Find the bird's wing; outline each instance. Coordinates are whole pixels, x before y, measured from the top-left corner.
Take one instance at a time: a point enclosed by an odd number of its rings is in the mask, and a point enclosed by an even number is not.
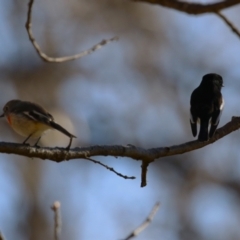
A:
[[[53,117],[49,114],[45,114],[41,112],[34,110],[30,111],[24,111],[23,114],[30,119],[38,122],[41,122],[48,125],[52,120],[53,122]]]
[[[197,122],[192,122],[190,118],[190,120],[191,128],[193,136],[195,137],[197,134]]]
[[[42,122],[46,124],[51,121],[55,121],[54,120],[51,114],[50,114],[43,108],[40,105],[31,103],[32,102],[23,102],[25,103],[24,105],[20,105],[14,109],[14,112],[18,113],[23,114],[30,119],[36,121],[38,121]]]
[[[217,125],[218,125],[220,120],[221,116],[225,103],[224,99],[222,98],[221,100],[219,109],[216,111],[216,115],[214,119],[214,117],[212,117],[212,124]]]
[[[211,126],[209,134],[210,137],[212,137],[215,132],[220,121],[221,116],[224,106],[225,102],[223,98],[222,97],[219,103],[220,107],[215,110],[212,116],[211,122]]]
[[[198,88],[197,88],[192,92],[190,100],[190,121],[192,133],[194,137],[197,135],[197,126],[198,116],[196,115],[196,111],[198,108]]]

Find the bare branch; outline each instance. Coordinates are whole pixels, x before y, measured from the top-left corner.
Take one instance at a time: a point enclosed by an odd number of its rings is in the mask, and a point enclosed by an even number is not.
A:
[[[124,157],[128,157],[137,160],[141,160],[146,165],[152,162],[158,158],[181,154],[205,147],[206,146],[213,143],[234,131],[238,130],[240,127],[240,117],[232,117],[232,120],[222,127],[217,130],[213,137],[209,141],[205,142],[194,141],[183,143],[183,144],[166,147],[153,148],[147,149],[142,148],[131,145],[124,146],[118,145],[104,146],[92,146],[80,148],[78,147],[69,150],[69,151],[63,148],[32,147],[21,144],[12,143],[0,142],[0,152],[4,153],[21,155],[27,157],[45,159],[51,160],[57,162],[61,162],[67,160],[76,159],[80,159],[85,160],[88,158],[95,156],[107,156]],[[144,186],[144,181],[142,183]]]
[[[124,239],[122,240],[128,240],[134,237],[135,237],[141,233],[152,221],[155,215],[159,209],[160,205],[160,203],[156,203],[148,216],[144,222]]]
[[[54,240],[59,240],[59,238],[61,231],[61,224],[62,226],[61,222],[60,207],[60,203],[59,201],[55,201],[52,207],[51,208],[54,212]]]
[[[218,12],[215,13],[228,25],[235,34],[237,34],[238,37],[240,37],[240,33],[238,29],[233,25],[234,24],[230,22],[222,13]]]
[[[103,40],[92,47],[90,49],[83,51],[82,52],[71,56],[59,57],[56,58],[50,57],[44,53],[41,49],[39,45],[35,39],[33,35],[32,28],[32,8],[34,1],[35,0],[29,0],[28,6],[27,21],[25,27],[26,25],[27,32],[30,40],[33,46],[37,52],[40,57],[45,61],[47,62],[58,63],[75,60],[90,54],[95,51],[101,48],[105,45],[113,41],[119,40],[118,39],[118,37],[114,37],[106,40]]]
[[[104,164],[99,161],[86,157],[85,159],[86,159],[93,162],[93,163],[98,164],[113,172],[117,175],[125,179],[136,179],[136,177],[132,176],[131,177],[124,175],[123,175],[120,173],[114,170],[115,169]]]
[[[130,0],[132,1],[139,2],[143,2],[160,5],[161,6],[173,9],[190,14],[194,14],[195,15],[213,12],[217,12],[227,8],[231,7],[240,3],[240,0],[228,0],[215,3],[207,4],[196,3],[183,1],[171,0]]]
[[[51,160],[57,162],[61,162],[66,160],[77,159],[96,156],[107,156],[124,157],[128,157],[136,160],[140,160],[148,162],[152,162],[153,160],[158,158],[181,154],[205,147],[206,146],[213,143],[229,134],[234,131],[238,130],[240,127],[240,117],[232,117],[232,120],[217,130],[213,137],[209,141],[205,142],[200,142],[196,140],[177,145],[167,147],[163,147],[146,149],[130,145],[126,146],[118,145],[98,145],[80,148],[78,147],[71,149],[68,151],[64,148],[33,147],[31,146],[21,144],[13,143],[0,142],[0,152],[4,153],[21,155],[32,158],[38,158]]]
[[[142,161],[142,165],[141,166],[142,170],[141,175],[141,187],[145,187],[147,184],[147,172],[148,168],[147,170],[149,163],[147,162]]]

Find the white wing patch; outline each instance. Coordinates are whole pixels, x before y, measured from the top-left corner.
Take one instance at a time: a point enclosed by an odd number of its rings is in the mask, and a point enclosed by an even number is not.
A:
[[[220,118],[222,114],[222,113],[225,103],[224,99],[222,97],[222,103],[220,107],[220,112],[217,118],[215,123],[212,124],[215,125],[219,124]]]
[[[223,97],[222,99],[222,103],[220,107],[221,112],[222,111],[224,107],[225,103],[225,101]]]
[[[50,121],[53,119],[45,115],[34,110],[30,112],[26,111],[24,111],[23,114],[34,121],[42,121],[42,122],[46,121]]]
[[[31,115],[28,111],[24,111],[23,114],[29,118],[35,121],[36,121],[35,117]]]
[[[195,123],[193,119],[193,117],[191,113],[191,110],[190,112],[190,121],[193,125]]]

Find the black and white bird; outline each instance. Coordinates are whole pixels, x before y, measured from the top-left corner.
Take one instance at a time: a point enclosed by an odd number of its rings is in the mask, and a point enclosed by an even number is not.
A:
[[[197,135],[197,123],[200,122],[200,129],[198,137],[198,141],[206,141],[213,136],[216,130],[220,120],[221,115],[224,105],[224,100],[221,93],[221,89],[223,86],[223,80],[221,76],[215,73],[210,73],[203,76],[202,80],[199,86],[192,92],[190,102],[191,107],[190,108],[190,120],[192,133],[194,137]],[[209,123],[210,125],[210,131],[209,128]]]

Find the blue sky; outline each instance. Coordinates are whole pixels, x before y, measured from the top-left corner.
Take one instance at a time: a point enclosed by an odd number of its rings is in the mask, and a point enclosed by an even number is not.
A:
[[[120,11],[102,9],[95,3],[83,3],[80,16],[72,19],[71,13],[80,8],[79,3],[71,1],[70,6],[63,1],[37,2],[34,8],[34,32],[41,46],[53,55],[73,54],[89,47],[102,39],[117,35],[121,39],[90,55],[77,61],[56,66],[41,62],[27,38],[27,34],[24,27],[27,2],[12,19],[15,10],[12,1],[0,1],[0,39],[1,95],[0,99],[1,105],[13,98],[22,98],[33,101],[39,101],[61,121],[79,137],[74,143],[75,147],[96,144],[133,144],[143,147],[170,146],[192,140],[189,123],[189,100],[191,92],[200,82],[202,76],[209,72],[216,72],[222,75],[224,79],[223,95],[226,103],[220,126],[229,121],[233,115],[239,115],[239,92],[240,60],[239,55],[240,41],[222,21],[212,14],[199,16],[191,16],[155,6],[136,3],[125,8],[119,4]],[[100,166],[84,160],[75,160],[58,164],[53,162],[2,154],[0,158],[0,230],[5,234],[7,239],[29,239],[28,212],[37,205],[49,226],[53,227],[53,218],[50,207],[55,200],[59,200],[61,204],[63,226],[62,238],[68,239],[99,240],[122,239],[143,221],[157,200],[161,202],[161,207],[153,222],[137,239],[157,239],[178,240],[183,227],[181,224],[183,216],[191,223],[197,233],[204,239],[226,239],[225,232],[230,233],[235,240],[240,235],[237,225],[239,221],[239,200],[235,192],[220,184],[225,181],[239,181],[239,149],[238,145],[239,133],[236,132],[215,143],[200,150],[173,158],[165,158],[166,164],[155,162],[148,167],[148,187],[140,188],[140,162],[126,158],[100,157],[95,158],[124,174],[137,176],[137,180],[123,180]],[[181,173],[171,167],[174,161],[207,177],[202,177],[200,182],[185,182]],[[51,132],[45,135],[42,144],[47,146],[64,145],[68,139]],[[2,120],[0,127],[2,133],[1,141],[23,142]],[[237,8],[225,11],[238,24]],[[46,69],[49,83],[40,77]],[[57,47],[49,45],[48,39],[55,40]],[[94,15],[95,8],[99,8],[103,13]],[[52,84],[56,84],[54,90],[50,90]],[[17,72],[16,79],[11,78]],[[44,85],[39,89],[42,80]],[[22,91],[22,83],[26,87]]]

